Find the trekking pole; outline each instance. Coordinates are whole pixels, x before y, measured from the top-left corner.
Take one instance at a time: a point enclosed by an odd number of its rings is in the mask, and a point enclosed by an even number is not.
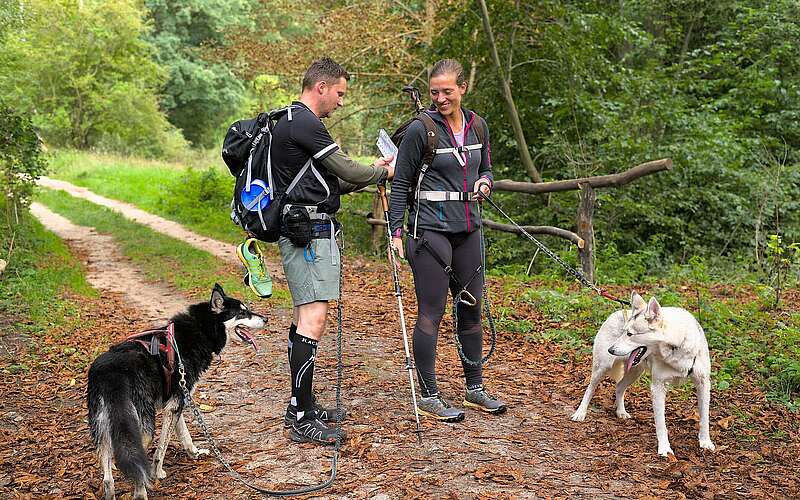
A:
[[[528,239],[538,246],[538,248],[559,265],[579,282],[595,291],[598,295],[626,306],[630,306],[630,301],[618,298],[594,284],[580,271],[572,267],[565,262],[547,247],[532,236],[521,226],[516,222],[492,200],[490,196],[485,194],[479,190],[478,194],[492,206],[496,210],[507,219]]]
[[[389,210],[385,184],[382,183],[378,185],[378,191],[381,198],[387,230],[389,262],[393,272],[394,286],[398,304],[400,322],[405,352],[405,361],[410,383],[416,423],[416,431],[418,444],[422,444],[419,414],[417,403],[413,371],[410,354],[402,300],[402,295],[399,275],[394,247],[392,245],[392,237],[389,222]]]

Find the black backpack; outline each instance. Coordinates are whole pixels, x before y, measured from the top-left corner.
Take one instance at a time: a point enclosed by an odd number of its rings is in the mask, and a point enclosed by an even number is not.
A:
[[[231,172],[236,178],[233,196],[231,217],[233,221],[260,240],[268,242],[277,242],[281,235],[281,221],[287,195],[295,186],[308,169],[316,170],[310,158],[288,187],[275,185],[272,174],[271,151],[272,130],[279,119],[286,113],[291,121],[292,110],[290,106],[257,115],[255,119],[238,121],[230,126],[223,143],[222,157]]]

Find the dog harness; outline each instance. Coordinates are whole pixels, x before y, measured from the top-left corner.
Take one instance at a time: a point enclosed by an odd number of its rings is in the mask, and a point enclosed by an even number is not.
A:
[[[143,346],[150,355],[157,357],[162,368],[163,382],[163,392],[162,401],[168,401],[171,391],[171,383],[172,377],[175,371],[176,359],[174,346],[174,323],[170,322],[167,326],[161,329],[157,329],[149,330],[131,335],[125,338],[120,344],[127,342],[134,342]],[[164,357],[159,356],[163,353]]]

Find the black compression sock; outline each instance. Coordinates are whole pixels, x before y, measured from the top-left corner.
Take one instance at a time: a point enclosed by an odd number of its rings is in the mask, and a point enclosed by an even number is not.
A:
[[[318,342],[297,332],[294,338],[290,361],[292,390],[297,403],[298,421],[307,413],[313,411],[313,397],[312,393],[314,368],[316,351]]]
[[[297,329],[297,324],[292,323],[289,329],[288,335],[287,350],[287,355],[290,367],[290,373],[291,371],[291,361],[292,349]],[[292,399],[290,402],[291,404],[296,406],[296,396],[294,386],[294,384],[290,384],[291,388],[291,395]]]

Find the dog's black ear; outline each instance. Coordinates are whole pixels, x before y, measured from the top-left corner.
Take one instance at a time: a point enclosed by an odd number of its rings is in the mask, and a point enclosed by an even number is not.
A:
[[[223,289],[219,284],[215,284],[215,286],[212,291],[211,298],[210,302],[212,311],[217,314],[222,312],[224,308],[224,304],[225,294]]]

